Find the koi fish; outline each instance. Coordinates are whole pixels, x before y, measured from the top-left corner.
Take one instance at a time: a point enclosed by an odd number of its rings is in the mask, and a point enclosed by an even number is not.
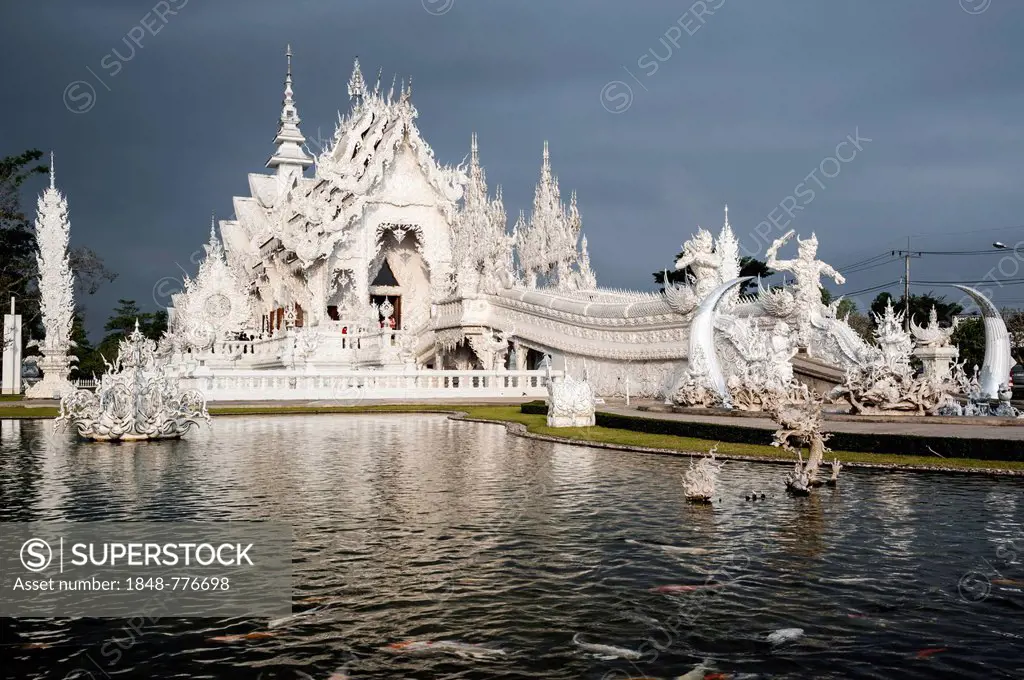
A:
[[[481,645],[454,641],[414,641],[410,640],[388,644],[384,649],[394,653],[427,653],[432,652],[449,653],[464,658],[485,659],[507,655],[506,651]]]
[[[297,602],[302,603],[314,604],[328,602],[331,598],[325,596],[310,596],[297,600]]]
[[[927,648],[921,650],[917,653],[916,658],[921,659],[926,659],[936,654],[947,651],[949,648]]]
[[[321,606],[279,618],[270,620],[267,625],[268,629],[272,629],[285,626],[318,613],[325,609],[325,607]]]
[[[716,583],[709,584],[696,584],[674,585],[665,585],[652,588],[651,592],[670,594],[693,592],[705,589],[723,588],[726,584]]]
[[[706,671],[709,670],[709,664],[708,660],[705,660],[683,675],[676,678],[675,680],[704,680]]]
[[[631,660],[638,660],[642,658],[642,654],[638,651],[616,646],[583,642],[580,638],[581,633],[576,633],[572,639],[573,643],[584,650],[595,654],[605,659],[620,658]]]
[[[1024,581],[1021,581],[1013,579],[995,579],[990,582],[994,585],[1009,585],[1024,586]]]
[[[780,644],[792,641],[802,637],[804,633],[804,629],[800,628],[781,628],[767,635],[767,641],[774,645]]]
[[[676,546],[665,544],[652,543],[630,539],[625,539],[625,543],[651,548],[659,549],[665,552],[692,555],[702,555],[707,554],[711,551],[705,548],[696,547]]]
[[[703,680],[728,680],[729,676],[724,673],[711,673],[704,675]]]
[[[51,646],[49,643],[39,642],[35,642],[31,643],[25,643],[20,646],[21,649],[47,649]]]
[[[231,643],[246,640],[254,640],[270,638],[276,636],[276,633],[262,632],[257,631],[245,634],[219,636],[208,638],[208,641],[213,642]]]

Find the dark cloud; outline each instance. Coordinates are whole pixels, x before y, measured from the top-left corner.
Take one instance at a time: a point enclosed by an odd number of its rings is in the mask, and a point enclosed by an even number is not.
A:
[[[1024,5],[996,0],[982,14],[967,14],[956,0],[846,1],[707,0],[715,12],[696,24],[690,2],[583,0],[458,0],[440,17],[423,9],[445,6],[444,0],[290,0],[166,0],[180,12],[150,26],[163,26],[132,49],[131,33],[158,3],[123,0],[100,3],[8,3],[0,30],[6,99],[2,114],[6,154],[33,146],[56,149],[58,182],[69,195],[74,243],[96,248],[121,277],[87,303],[95,331],[117,297],[132,297],[153,308],[152,285],[187,268],[207,234],[209,213],[231,214],[231,196],[247,191],[246,173],[261,168],[269,155],[280,105],[284,44],[294,45],[297,101],[307,137],[329,139],[338,109],[348,107],[346,86],[353,56],[359,54],[367,77],[413,76],[421,129],[442,162],[457,163],[467,154],[470,132],[478,131],[490,183],[503,185],[509,217],[530,206],[544,138],[549,140],[564,194],[576,189],[600,282],[615,286],[648,287],[652,270],[666,265],[697,224],[717,227],[726,201],[734,227],[748,243],[756,226],[854,130],[872,139],[794,219],[793,228],[819,234],[823,257],[841,266],[907,242],[924,249],[974,249],[1024,240],[1024,227],[996,232],[980,230],[1023,225],[1024,67]],[[916,259],[914,273],[924,279],[982,278],[997,261],[981,257]],[[632,106],[616,116],[602,107],[601,89],[616,79],[632,88]],[[65,106],[65,87],[78,80],[94,89],[94,106],[77,115]],[[853,290],[900,278],[899,265],[853,274],[846,289]],[[997,302],[1024,301],[1024,287],[999,288]],[[72,92],[72,107],[87,104],[82,84]]]

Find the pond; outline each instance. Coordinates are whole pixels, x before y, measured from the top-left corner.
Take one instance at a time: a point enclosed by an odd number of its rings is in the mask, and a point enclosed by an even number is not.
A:
[[[709,507],[687,505],[680,486],[687,459],[577,447],[509,436],[503,426],[459,422],[435,415],[321,415],[220,418],[181,441],[110,445],[80,443],[65,435],[51,435],[49,421],[3,421],[0,439],[0,521],[276,520],[293,526],[294,612],[316,611],[269,629],[267,619],[157,619],[134,631],[121,619],[2,619],[0,632],[7,669],[16,678],[580,678],[677,677],[707,662],[692,678],[849,678],[1022,677],[1024,673],[1024,556],[1024,479],[847,470],[836,489],[823,488],[809,498],[791,498],[782,491],[787,466],[730,462],[723,467],[719,500]],[[770,642],[773,630],[803,628],[780,639]]]

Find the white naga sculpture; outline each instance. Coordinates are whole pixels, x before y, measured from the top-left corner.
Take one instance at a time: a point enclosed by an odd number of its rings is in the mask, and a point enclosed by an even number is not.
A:
[[[81,437],[98,441],[135,440],[179,438],[201,419],[209,421],[204,395],[196,390],[179,391],[177,378],[168,373],[166,357],[158,356],[156,343],[142,335],[136,322],[135,330],[119,344],[119,353],[113,364],[107,364],[107,371],[100,379],[95,391],[81,390],[68,393],[61,400],[60,415],[55,422],[55,429],[72,425]]]
[[[51,153],[50,184],[39,199],[35,224],[37,247],[38,286],[45,337],[40,347],[43,357],[36,362],[43,372],[43,379],[26,390],[26,398],[57,398],[75,389],[68,379],[70,365],[76,358],[68,355],[73,343],[70,338],[74,309],[73,287],[74,277],[69,264],[68,247],[70,226],[66,198],[56,189],[52,154]]]
[[[596,420],[595,413],[596,404],[594,392],[586,379],[579,380],[567,375],[561,380],[548,380],[548,403],[547,426],[552,427],[587,427],[595,425]]]
[[[713,447],[706,456],[702,456],[695,464],[693,458],[690,459],[689,466],[683,477],[684,494],[687,501],[693,503],[711,503],[717,488],[717,482],[723,463],[717,461],[715,455],[718,447]]]
[[[816,259],[818,242],[814,233],[809,239],[801,240],[797,235],[798,251],[798,258],[790,260],[780,260],[776,258],[778,250],[795,235],[795,231],[791,230],[770,245],[766,253],[768,267],[778,272],[790,272],[796,277],[793,296],[796,310],[800,315],[798,326],[799,339],[803,347],[808,347],[811,343],[811,327],[812,315],[822,307],[820,277],[824,275],[833,278],[838,285],[845,283],[844,277],[828,264]]]
[[[794,374],[791,359],[797,351],[795,340],[788,326],[783,321],[777,321],[770,331],[761,330],[749,319],[738,319],[725,330],[729,341],[737,350],[739,361],[732,367],[735,372],[726,379],[733,406],[742,410],[765,410],[773,394],[786,392],[793,380]]]
[[[981,292],[969,287],[957,285],[955,287],[963,291],[973,299],[981,311],[985,333],[985,353],[979,381],[980,397],[991,399],[1000,399],[1000,393],[1006,391],[1011,366],[1014,362],[1012,357],[1010,337],[1004,321],[995,305]]]

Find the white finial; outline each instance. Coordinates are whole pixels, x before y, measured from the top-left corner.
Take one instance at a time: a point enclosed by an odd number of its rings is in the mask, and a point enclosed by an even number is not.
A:
[[[376,95],[380,95],[381,82],[383,67],[379,67],[378,74],[376,81],[374,93]]]
[[[211,244],[216,238],[215,223],[216,220],[214,211],[211,214],[210,236],[210,240]]]
[[[55,175],[54,154],[52,150],[51,152],[50,175],[50,188],[53,189],[55,188]]]
[[[348,92],[351,100],[355,101],[363,98],[365,94],[365,85],[362,74],[358,56],[357,55],[354,62],[353,71],[348,86]]]
[[[728,206],[726,203],[725,206],[724,211],[725,215],[724,226],[730,226],[729,224],[728,211]]]
[[[292,73],[291,65],[292,53],[291,48],[289,43],[286,48],[287,70],[287,76],[291,77]]]

